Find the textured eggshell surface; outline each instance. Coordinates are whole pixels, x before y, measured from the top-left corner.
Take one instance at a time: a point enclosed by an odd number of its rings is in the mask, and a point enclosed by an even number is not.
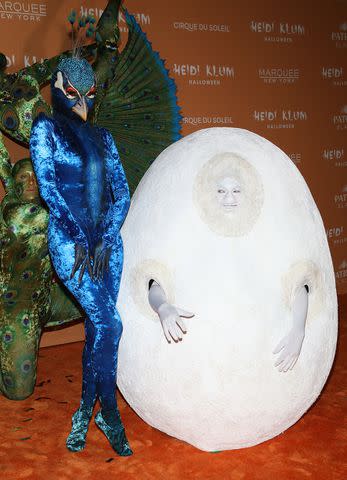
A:
[[[321,217],[305,181],[288,156],[271,142],[246,130],[230,128],[212,128],[193,133],[165,149],[148,170],[135,192],[129,213],[122,229],[125,257],[118,304],[124,327],[119,353],[118,384],[127,402],[151,426],[206,451],[241,448],[254,445],[278,435],[296,422],[318,397],[328,376],[334,357],[337,333],[337,304],[333,267]],[[292,304],[296,289],[305,284],[309,285],[309,305],[305,336],[300,356],[293,370],[283,373],[273,366],[277,357],[271,352],[292,327]],[[180,343],[167,343],[157,315],[148,304],[148,281],[153,278],[159,282],[171,303],[194,313],[195,317],[185,320],[188,332]],[[216,187],[219,178],[235,177],[240,187],[240,204],[229,213],[216,200]]]

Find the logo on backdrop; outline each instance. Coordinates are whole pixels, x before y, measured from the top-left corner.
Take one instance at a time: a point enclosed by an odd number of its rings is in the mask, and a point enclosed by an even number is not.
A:
[[[338,130],[346,130],[347,128],[347,105],[344,105],[341,109],[339,113],[331,116],[331,120],[337,131]]]
[[[327,237],[330,242],[334,245],[339,245],[347,243],[347,236],[345,232],[344,233],[344,229],[343,225],[338,227],[333,227],[329,229],[326,230]]]
[[[231,25],[227,24],[216,24],[194,23],[179,21],[174,21],[172,25],[175,30],[184,30],[190,32],[209,32],[226,33],[230,33],[231,29]]]
[[[289,153],[288,155],[289,157],[295,165],[297,165],[301,164],[302,160],[302,156],[301,153]]]
[[[16,58],[15,54],[9,54],[11,55],[6,55],[7,67],[11,67],[16,65],[17,61],[16,63]]]
[[[338,67],[334,66],[336,67],[322,67],[321,74],[322,78],[330,83],[331,85],[336,86],[347,86],[347,81],[344,77],[344,72],[343,67]]]
[[[234,123],[231,116],[188,116],[183,118],[183,124],[186,125],[196,126],[201,125],[207,126],[212,125],[231,125]]]
[[[285,22],[271,22],[252,20],[249,25],[252,33],[258,34],[263,37],[264,42],[277,43],[291,44],[296,38],[302,37],[306,35],[306,27],[302,24],[291,23]]]
[[[269,129],[293,129],[298,125],[303,123],[307,121],[308,115],[306,111],[300,110],[290,110],[282,109],[280,110],[257,110],[253,111],[252,117],[256,122],[263,123]]]
[[[333,163],[335,167],[346,167],[347,165],[347,160],[345,156],[344,148],[325,148],[322,152],[322,158],[325,160],[329,161],[329,163]]]
[[[345,258],[338,267],[338,270],[335,272],[337,283],[342,284],[347,283],[347,261]]]
[[[91,15],[97,20],[100,18],[104,10],[97,7],[89,8],[82,6],[80,8],[80,15],[83,16]],[[136,20],[141,26],[146,25],[150,25],[151,21],[150,15],[143,13],[132,13]],[[118,21],[119,28],[120,32],[127,32],[128,28],[126,22],[125,15],[121,12],[119,12]]]
[[[323,67],[321,71],[321,75],[323,79],[323,80],[327,81],[333,86],[347,86],[347,81],[344,77],[344,71],[343,67]]]
[[[233,66],[227,65],[222,65],[208,64],[204,65],[194,64],[178,64],[174,63],[172,69],[170,69],[171,73],[177,78],[184,78],[188,80],[188,84],[194,86],[202,85],[205,86],[213,86],[220,85],[225,80],[233,80],[235,77],[235,71]]]
[[[336,207],[340,209],[341,208],[347,208],[347,184],[346,184],[342,187],[341,192],[335,194],[334,197],[334,202]]]
[[[11,20],[30,21],[37,22],[43,20],[47,15],[47,5],[43,3],[19,2],[17,1],[0,1],[0,20]]]
[[[24,67],[26,67],[30,66],[35,63],[38,62],[42,63],[44,60],[44,58],[42,57],[38,57],[34,55],[33,56],[25,55],[23,57],[23,63]]]
[[[11,55],[6,55],[7,63],[7,67],[10,67],[18,65],[20,68],[25,67],[31,66],[33,64],[37,62],[43,62],[45,58],[41,57],[38,57],[34,55],[23,55],[23,60],[22,62],[13,54]],[[21,63],[21,65],[18,64]]]
[[[336,48],[347,48],[347,22],[344,22],[339,25],[339,27],[338,31],[331,32],[330,37]]]
[[[300,76],[300,69],[296,68],[277,67],[273,68],[264,67],[258,69],[258,75],[261,80],[266,84],[286,84],[284,85],[292,84],[298,81]]]

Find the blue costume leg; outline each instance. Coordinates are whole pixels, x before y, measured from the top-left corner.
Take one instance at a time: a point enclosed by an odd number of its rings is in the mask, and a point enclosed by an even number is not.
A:
[[[103,285],[107,290],[112,300],[113,312],[113,321],[109,322],[99,330],[104,332],[100,339],[100,348],[97,344],[95,350],[95,365],[98,370],[97,379],[98,377],[97,391],[102,407],[101,411],[96,414],[95,423],[104,433],[110,442],[113,448],[119,455],[126,456],[133,454],[126,438],[124,427],[121,420],[115,397],[118,358],[118,348],[123,328],[120,316],[116,308],[116,304],[118,295],[123,263],[123,248],[121,236],[118,235],[114,244],[110,258],[109,265],[109,269],[104,276]],[[103,355],[103,358],[98,358],[99,355]],[[108,360],[104,358],[106,353]],[[112,364],[112,368],[108,367]]]
[[[82,395],[79,409],[72,415],[72,429],[67,439],[66,444],[67,448],[72,451],[79,451],[83,449],[85,445],[87,433],[96,397],[96,380],[92,365],[92,350],[94,343],[94,327],[87,315],[85,322],[85,335],[86,339],[83,352],[82,362],[83,370]],[[48,232],[48,240],[51,257],[57,273],[65,285],[71,290],[71,285],[69,281],[69,274],[73,266],[75,251],[75,244],[51,217]]]
[[[72,430],[67,440],[67,447],[74,452],[83,449],[95,399],[98,394],[102,407],[101,411],[97,415],[95,421],[105,434],[113,447],[121,455],[128,455],[132,453],[128,444],[118,410],[115,396],[118,348],[122,330],[122,323],[116,308],[116,304],[123,262],[123,256],[122,243],[120,237],[114,245],[110,260],[109,269],[103,280],[93,281],[87,273],[79,286],[77,274],[70,280],[69,275],[73,268],[74,250],[74,245],[64,232],[53,221],[50,226],[49,237],[49,243],[52,259],[57,272],[63,282],[80,304],[87,315],[86,324],[86,342],[83,357],[83,382],[81,406],[74,415],[72,421]]]
[[[99,398],[104,412],[117,410],[115,393],[118,359],[118,348],[123,328],[120,316],[116,307],[123,263],[123,247],[121,238],[119,235],[113,247],[109,262],[109,270],[104,274],[103,284],[109,295],[112,300],[112,321],[109,321],[99,329],[104,334],[96,341],[95,350],[95,365],[98,370],[98,384],[97,389]],[[100,356],[107,354],[107,360]]]
[[[86,408],[93,409],[95,402],[97,393],[96,390],[96,386],[95,375],[93,370],[92,361],[92,353],[93,347],[95,340],[95,330],[93,325],[88,316],[85,320],[85,342],[82,359],[83,377],[82,382],[82,386],[81,405],[85,406]]]

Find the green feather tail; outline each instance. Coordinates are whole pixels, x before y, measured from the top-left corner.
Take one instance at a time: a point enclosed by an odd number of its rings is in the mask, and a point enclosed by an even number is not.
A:
[[[153,50],[151,44],[133,16],[126,13],[126,19],[129,29],[129,35],[127,44],[119,57],[115,70],[115,76],[99,106],[96,112],[96,123],[110,130],[115,139],[120,156],[124,167],[131,192],[133,193],[140,180],[153,161],[163,149],[180,138],[181,120],[180,109],[177,104],[176,87],[174,80],[169,77],[169,73],[158,53]]]

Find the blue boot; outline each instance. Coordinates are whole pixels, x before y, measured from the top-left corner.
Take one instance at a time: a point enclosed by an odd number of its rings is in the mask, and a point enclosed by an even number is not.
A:
[[[95,418],[95,422],[97,426],[101,429],[108,439],[112,447],[118,455],[123,456],[129,456],[133,453],[129,445],[121,419],[118,411],[113,410],[112,412],[104,412],[104,414],[100,411],[96,414]]]
[[[92,414],[93,408],[80,407],[72,416],[72,428],[70,433],[66,441],[66,447],[71,451],[75,452],[83,450],[85,446],[86,441],[86,437],[88,430],[89,425]]]

